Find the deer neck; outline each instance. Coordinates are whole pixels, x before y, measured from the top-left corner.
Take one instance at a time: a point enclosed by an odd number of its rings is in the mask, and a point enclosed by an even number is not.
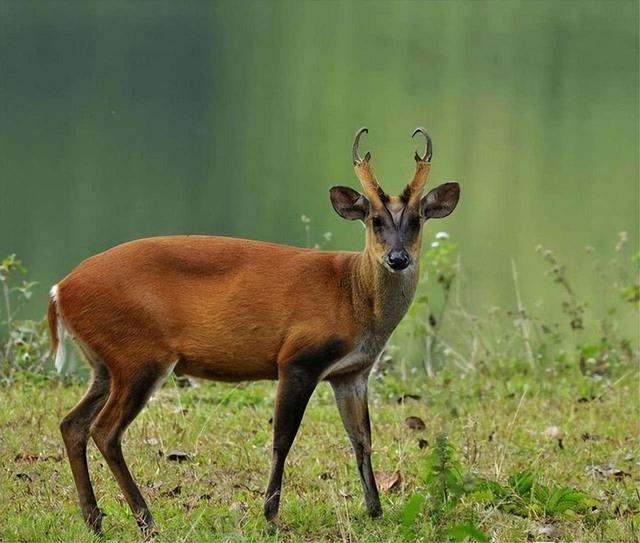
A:
[[[353,292],[355,297],[354,303],[359,309],[358,313],[364,316],[364,320],[369,331],[378,336],[383,336],[385,341],[406,313],[413,299],[416,290],[419,273],[418,263],[413,264],[406,269],[399,272],[392,272],[385,266],[377,261],[375,257],[365,250],[359,256],[354,275],[355,281]]]

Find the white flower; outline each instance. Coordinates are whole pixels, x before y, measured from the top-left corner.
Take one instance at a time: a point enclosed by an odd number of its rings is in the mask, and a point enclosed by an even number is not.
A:
[[[448,233],[444,231],[441,231],[437,233],[436,232],[435,239],[440,240],[446,240],[450,237]]]
[[[433,248],[435,248],[439,247],[439,243],[437,241],[433,241],[435,242],[432,242],[430,246]]]

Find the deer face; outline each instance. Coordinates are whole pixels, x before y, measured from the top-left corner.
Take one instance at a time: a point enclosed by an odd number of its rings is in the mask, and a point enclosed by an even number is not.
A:
[[[421,195],[428,176],[432,154],[432,146],[430,138],[424,129],[416,129],[413,135],[420,133],[427,137],[426,151],[422,157],[416,152],[416,171],[413,179],[400,196],[390,196],[385,193],[377,182],[370,164],[370,152],[361,158],[358,152],[359,137],[368,130],[362,127],[356,135],[353,146],[353,160],[356,173],[364,189],[362,194],[348,187],[337,186],[330,189],[330,197],[334,208],[341,217],[351,220],[361,220],[366,226],[366,251],[374,257],[377,262],[391,272],[399,272],[408,268],[418,262],[421,246],[423,225],[427,219],[447,217],[455,208],[459,198],[459,185],[454,182],[445,183],[430,191],[425,197]]]

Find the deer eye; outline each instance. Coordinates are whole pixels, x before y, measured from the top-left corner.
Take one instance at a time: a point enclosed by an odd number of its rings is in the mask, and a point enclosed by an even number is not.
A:
[[[414,216],[409,219],[409,227],[413,230],[418,230],[420,227],[420,219],[418,216]]]
[[[383,226],[383,222],[381,218],[377,216],[376,216],[372,218],[372,224],[374,228],[380,228]]]

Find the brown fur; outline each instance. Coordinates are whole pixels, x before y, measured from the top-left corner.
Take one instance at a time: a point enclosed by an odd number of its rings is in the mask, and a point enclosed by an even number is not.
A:
[[[333,336],[338,329],[342,340],[351,344],[371,316],[364,312],[353,295],[353,270],[361,258],[359,254],[342,252],[329,253],[232,238],[200,236],[176,236],[140,240],[124,244],[86,260],[58,284],[58,304],[68,329],[115,372],[134,370],[126,366],[146,363],[166,365],[177,361],[176,373],[229,381],[277,378],[278,364],[287,363],[288,352],[297,352]]]

